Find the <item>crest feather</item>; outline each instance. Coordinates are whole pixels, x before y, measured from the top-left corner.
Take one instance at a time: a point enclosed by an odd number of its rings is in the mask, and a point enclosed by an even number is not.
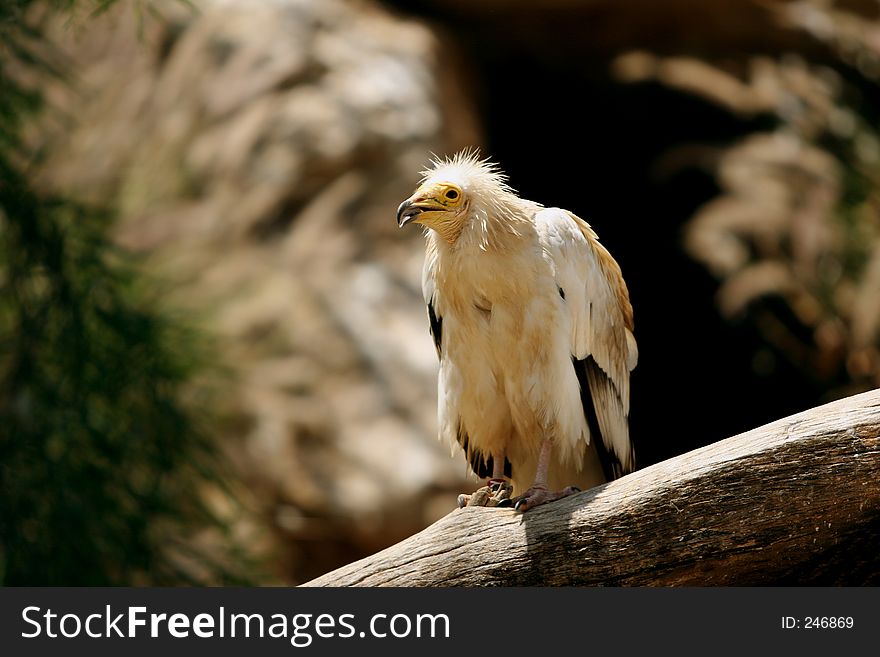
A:
[[[421,172],[422,184],[431,180],[454,182],[464,189],[477,188],[515,194],[516,192],[508,184],[508,176],[500,169],[499,165],[488,158],[483,158],[479,150],[475,147],[468,147],[450,156],[442,157],[432,154],[430,166]]]

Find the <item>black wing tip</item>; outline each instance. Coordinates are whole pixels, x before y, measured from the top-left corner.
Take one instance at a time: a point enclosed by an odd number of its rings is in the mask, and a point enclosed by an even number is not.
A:
[[[438,357],[441,357],[442,351],[442,317],[437,316],[432,300],[427,303],[427,308],[430,326],[429,329],[433,338]]]
[[[593,439],[606,480],[610,481],[620,478],[636,469],[636,464],[634,448],[630,445],[629,467],[625,468],[618,456],[609,450],[605,444],[588,383],[588,370],[608,379],[607,375],[591,355],[582,360],[572,357],[573,365],[579,382],[582,404],[590,432]]]

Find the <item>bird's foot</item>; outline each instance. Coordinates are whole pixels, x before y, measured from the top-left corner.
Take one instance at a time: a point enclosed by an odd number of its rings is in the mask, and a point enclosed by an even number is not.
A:
[[[470,495],[462,494],[458,496],[458,503],[459,509],[468,506],[507,507],[512,506],[511,496],[513,488],[511,484],[505,480],[495,479],[490,479],[486,486],[480,488]]]
[[[574,486],[570,486],[560,491],[550,491],[545,485],[539,484],[535,484],[513,500],[515,510],[523,512],[535,507],[572,495],[580,491],[580,489]]]

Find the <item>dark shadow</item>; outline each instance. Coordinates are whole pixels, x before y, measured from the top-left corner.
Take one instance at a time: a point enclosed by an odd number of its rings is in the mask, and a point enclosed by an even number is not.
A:
[[[591,568],[591,554],[606,554],[608,548],[606,544],[607,532],[600,530],[591,531],[591,527],[587,525],[574,531],[568,530],[573,514],[580,509],[588,507],[593,503],[597,495],[604,489],[604,485],[530,510],[520,515],[520,522],[525,530],[529,568],[523,571],[522,581],[510,582],[513,586],[565,586],[593,584],[597,581],[609,581],[613,575],[604,566],[607,562],[603,559],[598,559]]]
[[[639,463],[646,465],[735,434],[819,403],[825,390],[782,361],[777,361],[771,376],[757,377],[751,364],[764,342],[751,325],[733,325],[720,318],[715,301],[717,282],[682,250],[682,227],[696,210],[719,193],[712,177],[696,165],[658,176],[658,160],[682,144],[725,144],[755,129],[754,123],[740,121],[705,103],[652,84],[626,86],[585,74],[575,62],[570,68],[544,69],[538,61],[510,57],[503,62],[493,57],[484,62],[488,84],[484,109],[489,138],[488,152],[509,172],[512,184],[526,197],[569,209],[589,221],[621,266],[632,296],[640,354],[639,364],[633,374],[631,425]],[[541,92],[523,96],[509,90],[524,86]],[[547,102],[547,96],[560,98],[558,102]]]
[[[611,63],[619,51],[596,46],[603,36],[592,23],[571,24],[550,12],[548,20],[558,20],[567,36],[545,49],[504,23],[509,16],[488,17],[476,22],[432,3],[390,2],[403,11],[417,11],[449,29],[443,34],[461,50],[468,64],[469,90],[476,102],[487,139],[484,151],[509,174],[511,183],[524,197],[570,210],[590,222],[622,268],[633,302],[640,359],[632,378],[631,428],[640,467],[651,464],[827,401],[828,383],[809,379],[791,363],[775,356],[752,323],[732,323],[720,317],[715,299],[718,284],[705,268],[683,252],[683,228],[697,209],[720,193],[711,168],[714,155],[744,136],[773,126],[770,117],[741,118],[698,98],[654,83],[624,84],[611,77]]]

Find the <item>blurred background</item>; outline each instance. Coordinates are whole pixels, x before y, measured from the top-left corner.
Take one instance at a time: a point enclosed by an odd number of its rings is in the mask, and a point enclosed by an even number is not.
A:
[[[397,542],[454,509],[456,493],[474,488],[462,459],[436,440],[436,362],[420,292],[422,240],[418,230],[398,231],[393,216],[430,157],[473,145],[501,164],[524,197],[573,210],[590,221],[623,268],[634,306],[641,360],[633,376],[632,434],[643,466],[810,407],[880,385],[880,134],[880,3],[874,0],[346,0],[18,1],[0,3],[0,582],[6,584],[296,584]]]

